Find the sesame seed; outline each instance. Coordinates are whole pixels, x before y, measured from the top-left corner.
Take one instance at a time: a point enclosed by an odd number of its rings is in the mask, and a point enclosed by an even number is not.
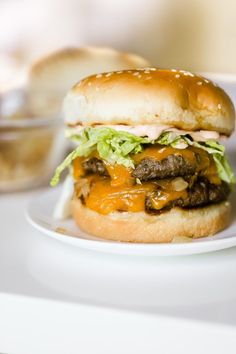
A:
[[[197,85],[201,86],[202,85],[202,81],[198,81],[197,84]]]
[[[112,73],[108,73],[104,76],[108,77],[112,75]]]
[[[209,80],[205,79],[204,78],[205,83],[209,83]]]
[[[218,87],[218,85],[214,82],[212,82],[215,87]]]
[[[222,108],[221,104],[218,104],[217,106],[219,110]]]
[[[124,71],[118,71],[115,73],[120,74]]]
[[[102,76],[102,74],[98,74],[97,76],[96,74],[96,78],[101,78]]]
[[[130,70],[128,70],[127,73],[132,73],[132,71]]]
[[[177,70],[175,69],[171,69],[172,72],[177,72]]]
[[[180,70],[178,71],[184,74],[184,76],[187,76],[194,77],[195,75],[188,71],[184,70]]]
[[[138,74],[140,75],[137,76],[139,79],[142,78],[142,75]]]
[[[186,76],[194,77],[195,76],[191,73],[189,72],[185,72],[183,73],[185,77]]]
[[[145,70],[144,73],[150,74],[150,71],[149,70]]]
[[[158,69],[154,68],[149,68],[150,71],[156,71]]]
[[[133,73],[133,76],[137,76],[140,75],[139,72],[137,72],[137,71]]]
[[[177,74],[176,73],[175,78],[180,78],[180,76],[181,75]]]
[[[91,86],[92,83],[90,82],[88,82],[88,86]]]

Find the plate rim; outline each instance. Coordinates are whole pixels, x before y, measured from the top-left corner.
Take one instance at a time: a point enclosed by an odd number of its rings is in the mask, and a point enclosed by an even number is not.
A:
[[[88,239],[58,232],[43,225],[45,222],[43,220],[37,219],[32,211],[38,200],[42,200],[43,196],[52,199],[52,195],[59,193],[61,185],[52,190],[48,189],[32,198],[28,204],[25,211],[25,216],[29,224],[37,230],[55,240],[80,248],[106,253],[130,255],[157,256],[186,256],[207,253],[227,249],[236,246],[236,230],[234,235],[218,239],[212,239],[200,238],[193,242],[167,243],[142,243],[120,242],[112,240],[101,239],[92,235],[90,236],[95,238],[93,239]],[[57,221],[50,216],[50,221]],[[115,251],[111,247],[115,245]],[[77,245],[75,240],[79,240]],[[58,222],[64,222],[59,220]],[[141,252],[143,249],[144,253]]]

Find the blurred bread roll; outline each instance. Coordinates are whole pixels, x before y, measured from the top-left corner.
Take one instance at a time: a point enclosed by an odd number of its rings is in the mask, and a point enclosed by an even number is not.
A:
[[[107,71],[130,69],[150,66],[150,63],[145,59],[137,55],[130,53],[123,53],[110,48],[88,47],[83,48],[73,48],[63,49],[53,53],[41,59],[33,64],[29,72],[28,81],[28,99],[30,112],[35,116],[49,116],[57,114],[60,112],[62,101],[66,93],[72,86],[85,77],[94,74]]]

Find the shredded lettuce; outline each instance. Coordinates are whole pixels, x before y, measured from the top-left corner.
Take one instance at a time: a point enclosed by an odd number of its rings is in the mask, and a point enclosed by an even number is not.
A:
[[[143,137],[139,137],[124,131],[117,131],[111,128],[105,127],[97,127],[95,128],[89,127],[84,129],[80,133],[74,134],[75,133],[69,134],[69,138],[77,143],[78,147],[68,155],[64,161],[58,166],[51,181],[51,186],[54,186],[58,184],[62,171],[70,166],[74,159],[81,156],[87,157],[93,152],[97,150],[100,157],[112,164],[120,164],[129,167],[134,168],[134,163],[131,157],[131,154],[137,154],[143,150],[143,145],[157,143],[163,145],[169,145],[178,149],[184,149],[189,146],[194,146],[202,149],[213,155],[213,158],[216,164],[217,170],[220,178],[224,181],[231,184],[235,182],[234,174],[227,160],[224,146],[213,140],[211,140],[204,142],[196,142],[188,135],[179,135],[175,132],[163,132],[157,140],[153,140]]]
[[[178,136],[172,132],[164,132],[158,140],[157,138],[157,143],[165,145],[169,145],[178,149],[178,145],[184,146],[184,142],[186,145],[186,147],[190,145],[200,148],[206,151],[213,156],[214,161],[215,161],[218,174],[221,179],[222,180],[230,184],[235,183],[235,179],[233,171],[230,166],[227,157],[225,153],[225,147],[214,140],[210,140],[205,142],[197,142],[193,140],[190,136],[186,135],[182,136]]]
[[[54,186],[58,184],[62,171],[71,165],[73,160],[80,156],[84,156],[86,157],[96,150],[97,150],[100,157],[112,164],[117,163],[125,166],[134,168],[134,163],[130,156],[132,154],[137,154],[143,150],[143,144],[151,143],[150,139],[136,136],[127,132],[121,131],[117,131],[113,129],[105,127],[106,128],[93,128],[89,127],[84,129],[78,134],[71,135],[70,139],[74,141],[78,144],[78,147],[68,155],[64,161],[58,166],[51,181],[51,185]]]

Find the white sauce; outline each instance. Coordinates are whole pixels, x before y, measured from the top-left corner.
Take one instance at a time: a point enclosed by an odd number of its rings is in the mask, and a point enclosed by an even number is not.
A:
[[[156,140],[163,132],[171,131],[175,132],[179,135],[184,135],[188,134],[196,141],[217,140],[221,137],[219,133],[214,131],[201,130],[196,132],[176,129],[169,126],[164,125],[160,126],[154,125],[139,125],[135,126],[123,125],[99,125],[93,127],[108,127],[118,131],[123,131],[128,132],[135,135],[143,137],[145,136],[152,140]],[[76,126],[78,127],[69,128],[69,132],[78,133],[86,127],[82,126]]]
[[[145,136],[152,140],[154,140],[158,138],[163,132],[170,129],[167,129],[171,127],[163,125],[162,126],[152,125],[139,125],[135,126],[117,125],[109,125],[106,127],[112,128],[118,131],[124,131],[132,134],[138,136],[143,137]]]
[[[212,131],[201,130],[199,131],[190,131],[180,130],[175,128],[171,128],[166,130],[171,131],[178,133],[176,134],[180,135],[184,135],[188,134],[189,135],[196,141],[202,141],[213,140],[217,140],[220,138],[220,134],[218,132]]]

